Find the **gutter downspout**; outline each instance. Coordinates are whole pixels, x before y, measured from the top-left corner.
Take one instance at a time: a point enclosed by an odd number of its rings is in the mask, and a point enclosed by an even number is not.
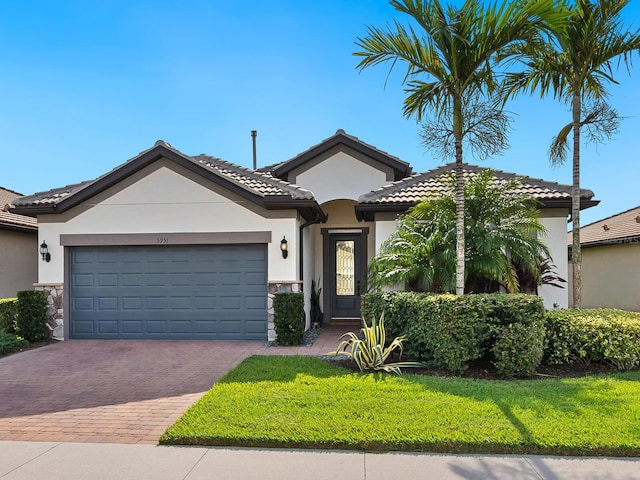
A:
[[[303,224],[299,228],[299,276],[301,283],[301,290],[304,296],[304,245],[303,232],[305,228],[311,225],[326,222],[329,217],[321,211],[314,219]],[[304,313],[305,311],[305,329],[311,325],[308,315],[310,311],[310,304],[307,303],[305,298]],[[309,310],[306,308],[309,307]]]
[[[303,282],[304,262],[304,256],[303,258],[304,251],[303,230],[310,225],[322,223],[328,221],[328,215],[323,215],[319,212],[316,216],[316,218],[303,224],[299,228],[299,236],[300,240],[299,251],[299,279]],[[301,284],[303,285],[302,291],[304,291],[304,283]]]

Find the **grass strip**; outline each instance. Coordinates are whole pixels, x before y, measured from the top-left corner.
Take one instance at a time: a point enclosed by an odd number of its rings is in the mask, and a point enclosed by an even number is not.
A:
[[[507,453],[530,454],[640,456],[640,371],[566,379],[520,380],[500,381],[412,375],[395,376],[379,373],[354,373],[312,357],[300,356],[255,356],[247,359],[223,378],[162,435],[160,443],[175,444],[305,448],[380,451],[398,450],[461,453]]]

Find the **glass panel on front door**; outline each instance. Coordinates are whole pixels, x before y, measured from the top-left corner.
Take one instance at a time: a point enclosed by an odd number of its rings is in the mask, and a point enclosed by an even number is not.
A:
[[[336,294],[340,296],[355,295],[355,242],[351,240],[347,241],[336,241]]]

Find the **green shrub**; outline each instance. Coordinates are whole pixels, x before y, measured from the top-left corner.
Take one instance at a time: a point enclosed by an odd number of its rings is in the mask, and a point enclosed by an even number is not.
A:
[[[17,293],[16,326],[16,333],[22,337],[30,343],[43,341],[47,338],[46,317],[46,313],[47,303],[43,291],[20,291]]]
[[[281,345],[298,345],[302,343],[304,331],[304,298],[302,293],[275,293],[273,304],[274,312],[274,326],[276,334],[276,341]]]
[[[4,331],[0,331],[0,356],[7,355],[21,350],[27,346],[28,342],[22,338],[11,333],[8,333]]]
[[[627,370],[640,365],[640,313],[630,312],[614,309],[571,309],[569,310],[554,310],[547,313],[546,318],[547,342],[545,350],[545,362],[552,365],[557,364],[568,364],[598,362],[600,361],[608,363],[620,370]]]
[[[6,299],[0,299],[0,330],[9,333],[15,333],[16,313],[16,306],[17,298],[8,298]]]
[[[439,295],[411,292],[384,292],[364,295],[362,301],[363,316],[375,318],[383,313],[391,336],[406,336],[406,352],[409,358],[418,360],[459,373],[467,369],[470,362],[490,355],[497,341],[505,332],[503,327],[514,324],[530,326],[537,322],[543,323],[544,309],[541,299],[533,295],[482,294],[478,295]],[[532,328],[532,334],[536,336],[536,342],[543,342],[544,329]],[[500,346],[498,350],[503,356],[498,362],[509,362]],[[527,352],[527,345],[517,347],[519,352]],[[536,359],[535,347],[527,354]],[[505,338],[505,345],[511,342]]]
[[[543,357],[545,328],[543,320],[538,320],[529,324],[521,323],[513,323],[502,327],[501,331],[498,336],[492,350],[495,359],[493,363],[500,374],[507,377],[532,375],[540,364]]]

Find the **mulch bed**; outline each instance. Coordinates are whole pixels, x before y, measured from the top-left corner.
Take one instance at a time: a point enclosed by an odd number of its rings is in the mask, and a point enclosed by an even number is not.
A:
[[[589,375],[613,373],[619,372],[616,368],[608,364],[597,362],[593,362],[587,365],[586,364],[570,365],[540,365],[534,375],[527,377],[518,377],[515,379],[538,379],[561,378],[575,378]],[[475,379],[498,380],[505,380],[505,378],[500,376],[490,361],[483,359],[472,363],[466,371],[461,374],[456,374],[444,369],[435,367],[415,368],[410,368],[402,369],[403,373],[431,376],[471,378]],[[321,357],[326,361],[330,363],[355,372],[359,371],[356,363],[350,358],[342,356],[340,357]]]

